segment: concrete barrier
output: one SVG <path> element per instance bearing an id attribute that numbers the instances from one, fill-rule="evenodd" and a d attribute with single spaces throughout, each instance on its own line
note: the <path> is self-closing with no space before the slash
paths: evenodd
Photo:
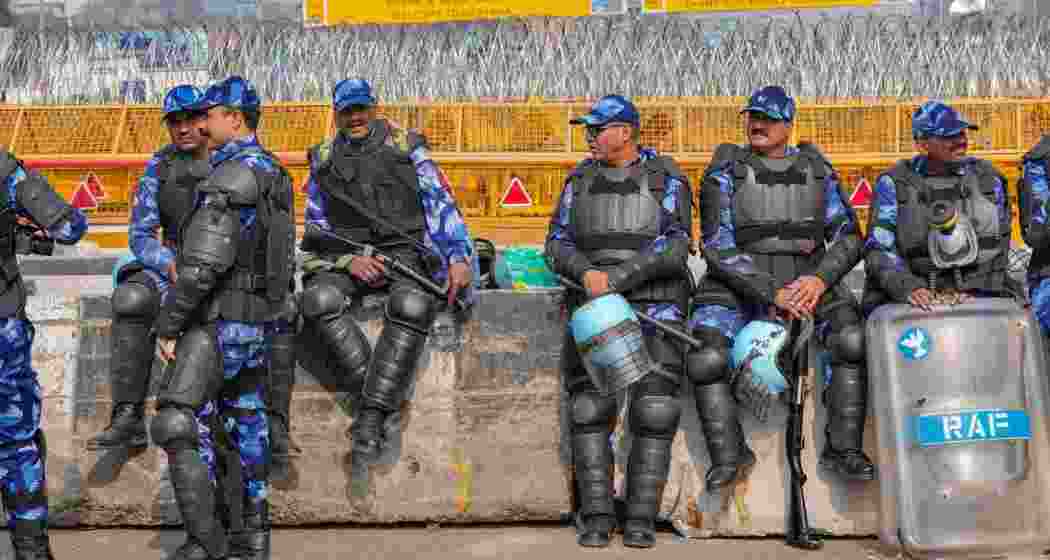
<path id="1" fill-rule="evenodd" d="M 523 292 L 486 291 L 467 320 L 456 324 L 449 315 L 437 317 L 411 396 L 400 415 L 403 434 L 395 430 L 392 448 L 378 464 L 363 470 L 349 461 L 349 405 L 336 380 L 317 378 L 299 369 L 292 410 L 293 437 L 304 449 L 287 481 L 273 486 L 271 499 L 274 521 L 282 525 L 346 522 L 494 522 L 556 520 L 570 510 L 567 402 L 560 381 L 560 358 L 566 318 L 560 289 Z M 166 456 L 156 446 L 131 457 L 122 452 L 89 452 L 84 442 L 107 424 L 112 406 L 108 383 L 110 352 L 109 276 L 71 276 L 72 270 L 53 268 L 59 275 L 28 278 L 34 289 L 27 309 L 36 326 L 34 361 L 44 392 L 44 424 L 49 443 L 48 476 L 53 522 L 57 525 L 160 525 L 180 523 L 167 477 Z M 760 460 L 750 479 L 722 497 L 704 494 L 702 480 L 709 461 L 688 384 L 682 388 L 683 413 L 662 510 L 692 536 L 782 534 L 785 523 L 784 409 L 776 409 L 765 426 L 745 418 L 745 432 Z M 877 483 L 846 485 L 822 477 L 815 462 L 823 442 L 824 411 L 814 398 L 806 412 L 807 442 L 803 461 L 811 478 L 807 490 L 813 524 L 841 535 L 874 535 L 877 525 Z M 379 334 L 381 301 L 370 301 L 356 311 L 372 341 Z M 618 454 L 616 488 L 621 491 L 625 454 Z M 862 276 L 855 271 L 847 280 L 858 289 Z M 871 455 L 874 436 L 869 426 L 866 441 Z M 105 268 L 97 263 L 80 270 L 91 272 Z M 154 370 L 152 396 L 160 376 Z"/>

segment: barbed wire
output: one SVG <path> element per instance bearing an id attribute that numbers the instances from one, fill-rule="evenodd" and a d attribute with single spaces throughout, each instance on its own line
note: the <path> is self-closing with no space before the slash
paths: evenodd
<path id="1" fill-rule="evenodd" d="M 636 97 L 743 96 L 771 82 L 783 85 L 795 96 L 808 99 L 950 97 L 1043 96 L 1050 92 L 1050 19 L 995 13 L 960 18 L 927 18 L 873 15 L 789 19 L 754 16 L 732 29 L 709 20 L 634 15 L 584 18 L 530 18 L 454 24 L 309 28 L 289 22 L 213 23 L 155 31 L 118 31 L 87 28 L 61 29 L 12 28 L 0 49 L 0 85 L 10 103 L 108 103 L 123 100 L 134 83 L 136 101 L 156 103 L 170 86 L 182 82 L 205 82 L 238 73 L 253 81 L 268 101 L 326 101 L 334 83 L 352 75 L 371 79 L 385 102 L 428 100 L 465 101 L 494 98 L 591 98 L 614 92 Z"/>

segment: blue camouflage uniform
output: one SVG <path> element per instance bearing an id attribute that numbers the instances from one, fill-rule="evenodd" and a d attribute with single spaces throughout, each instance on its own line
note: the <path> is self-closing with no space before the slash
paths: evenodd
<path id="1" fill-rule="evenodd" d="M 358 457 L 374 458 L 385 444 L 385 421 L 400 407 L 415 371 L 438 306 L 444 300 L 426 292 L 414 281 L 390 271 L 385 284 L 373 287 L 348 273 L 355 249 L 336 242 L 321 232 L 332 232 L 358 243 L 377 246 L 384 255 L 395 257 L 418 271 L 425 269 L 439 285 L 446 282 L 452 264 L 469 263 L 473 283 L 460 293 L 459 298 L 469 306 L 476 299 L 480 275 L 476 252 L 462 216 L 427 147 L 426 140 L 416 132 L 399 130 L 384 119 L 373 119 L 361 139 L 341 130 L 335 138 L 310 149 L 311 174 L 308 182 L 305 215 L 308 230 L 301 246 L 305 252 L 302 303 L 304 323 L 300 340 L 306 348 L 299 355 L 329 355 L 341 381 L 355 397 L 360 383 L 360 407 L 356 407 L 352 431 L 353 447 Z M 384 328 L 374 347 L 366 340 L 347 303 L 371 294 L 386 296 Z M 367 81 L 348 78 L 333 87 L 333 108 L 339 113 L 373 110 L 377 102 Z M 372 184 L 383 189 L 382 195 L 374 191 Z"/>
<path id="2" fill-rule="evenodd" d="M 728 145 L 719 146 L 715 159 L 705 173 L 701 194 L 702 241 L 709 272 L 695 296 L 689 324 L 695 336 L 724 351 L 715 359 L 696 362 L 697 368 L 741 373 L 733 376 L 734 394 L 763 419 L 768 402 L 767 387 L 753 393 L 754 376 L 744 375 L 751 362 L 737 363 L 733 356 L 750 355 L 737 350 L 755 343 L 750 340 L 738 340 L 740 331 L 751 321 L 774 319 L 776 293 L 802 277 L 817 277 L 826 288 L 814 310 L 817 338 L 824 348 L 825 402 L 829 410 L 826 445 L 821 455 L 821 465 L 849 480 L 873 480 L 874 467 L 862 451 L 866 401 L 866 373 L 864 369 L 863 326 L 856 300 L 840 281 L 862 258 L 862 242 L 858 221 L 844 194 L 835 171 L 814 146 L 786 146 L 784 158 L 763 158 L 759 149 Z M 758 89 L 743 110 L 754 120 L 749 126 L 790 126 L 795 116 L 795 101 L 778 85 Z M 714 374 L 699 377 L 710 379 Z"/>
<path id="3" fill-rule="evenodd" d="M 468 304 L 476 301 L 480 273 L 473 242 L 462 215 L 455 202 L 450 191 L 444 183 L 438 168 L 426 146 L 420 145 L 409 154 L 416 168 L 419 185 L 419 199 L 426 221 L 426 229 L 423 244 L 441 257 L 441 266 L 431 271 L 432 278 L 441 285 L 447 280 L 449 266 L 456 262 L 469 262 L 472 268 L 473 285 L 461 296 Z M 305 222 L 330 232 L 331 228 L 327 215 L 327 197 L 311 173 L 307 186 L 307 203 L 305 209 Z"/>
<path id="4" fill-rule="evenodd" d="M 0 402 L 4 410 L 0 418 L 0 477 L 5 497 L 12 496 L 23 498 L 40 495 L 40 500 L 16 499 L 16 507 L 7 509 L 9 527 L 14 528 L 16 520 L 31 521 L 47 521 L 47 509 L 44 462 L 45 458 L 37 438 L 41 417 L 41 389 L 31 363 L 34 328 L 29 319 L 22 316 L 10 316 L 0 320 Z M 77 243 L 86 232 L 88 225 L 86 216 L 79 210 L 74 209 L 70 219 L 58 221 L 48 232 L 56 242 L 69 245 Z M 27 177 L 25 170 L 19 166 L 5 180 L 11 210 L 24 217 L 33 217 L 16 202 L 19 186 Z"/>
<path id="5" fill-rule="evenodd" d="M 215 416 L 223 418 L 221 423 L 229 434 L 240 455 L 243 482 L 246 496 L 254 502 L 268 497 L 267 480 L 259 475 L 263 466 L 269 462 L 269 429 L 264 395 L 260 386 L 256 391 L 241 394 L 236 400 L 224 398 L 206 404 L 197 412 L 198 430 L 200 437 L 200 452 L 208 467 L 213 482 L 216 481 L 215 445 L 211 427 L 215 425 Z M 269 342 L 277 327 L 276 321 L 258 324 L 219 320 L 217 324 L 217 338 L 222 357 L 224 380 L 232 383 L 242 370 L 268 367 L 270 347 Z M 277 162 L 260 150 L 261 146 L 254 134 L 228 143 L 212 153 L 210 160 L 212 169 L 229 160 L 241 162 L 246 166 L 272 172 L 277 168 Z M 251 207 L 240 208 L 241 239 L 250 239 L 254 234 L 256 209 Z M 198 193 L 196 208 L 205 202 L 204 195 Z M 223 415 L 229 409 L 236 409 L 239 414 Z"/>
<path id="6" fill-rule="evenodd" d="M 192 175 L 194 153 L 181 151 L 174 143 L 164 147 L 152 156 L 138 182 L 128 232 L 130 255 L 118 260 L 113 270 L 114 288 L 111 298 L 113 317 L 110 386 L 114 405 L 110 424 L 99 434 L 88 440 L 87 449 L 101 449 L 122 447 L 143 448 L 148 445 L 144 415 L 144 404 L 147 396 L 153 363 L 155 339 L 151 331 L 159 307 L 170 287 L 169 268 L 175 262 L 178 218 L 189 209 L 191 188 L 202 178 Z M 167 92 L 163 105 L 164 120 L 169 125 L 194 126 L 202 114 L 189 108 L 201 98 L 201 91 L 194 86 L 183 84 Z M 163 240 L 157 237 L 163 228 Z"/>
<path id="7" fill-rule="evenodd" d="M 1029 292 L 1032 308 L 1045 336 L 1050 335 L 1050 273 L 1045 266 L 1047 249 L 1050 249 L 1047 233 L 1050 228 L 1048 217 L 1047 204 L 1050 199 L 1050 180 L 1048 180 L 1048 164 L 1047 153 L 1041 147 L 1050 146 L 1050 142 L 1046 138 L 1024 159 L 1022 182 L 1019 188 L 1024 190 L 1020 194 L 1022 200 L 1027 199 L 1027 203 L 1022 205 L 1022 231 L 1025 240 L 1030 246 L 1033 252 L 1027 273 Z"/>
<path id="8" fill-rule="evenodd" d="M 179 278 L 167 296 L 156 325 L 159 338 L 179 337 L 174 364 L 170 366 L 158 397 L 158 412 L 151 425 L 152 437 L 168 454 L 171 479 L 189 538 L 175 554 L 176 559 L 221 558 L 228 556 L 250 560 L 268 560 L 270 544 L 268 477 L 271 449 L 265 385 L 272 361 L 278 301 L 291 281 L 294 233 L 292 188 L 289 175 L 276 159 L 260 145 L 250 128 L 211 153 L 211 175 L 195 189 L 194 209 L 183 224 L 178 259 Z M 252 84 L 236 75 L 210 87 L 195 108 L 213 113 L 221 109 L 240 112 L 249 128 L 262 106 Z M 238 452 L 241 493 L 217 492 L 231 472 L 220 472 L 215 440 L 220 436 L 227 437 Z M 217 500 L 227 496 L 224 518 L 218 518 Z M 259 208 L 266 210 L 265 219 L 256 214 Z"/>
<path id="9" fill-rule="evenodd" d="M 721 198 L 719 204 L 720 209 L 717 234 L 703 236 L 702 245 L 706 254 L 717 254 L 722 266 L 729 270 L 738 270 L 745 273 L 755 266 L 751 257 L 737 248 L 733 215 L 734 178 L 731 169 L 727 167 L 711 173 L 710 177 L 718 183 Z M 768 318 L 772 306 L 746 301 L 737 307 L 713 304 L 695 304 L 692 310 L 689 323 L 691 330 L 703 326 L 716 328 L 731 341 L 747 323 L 758 318 Z M 824 235 L 828 245 L 834 244 L 847 235 L 855 235 L 859 228 L 855 215 L 841 196 L 841 187 L 836 176 L 830 174 L 825 181 L 825 195 L 826 205 Z M 818 330 L 822 337 L 827 335 L 827 321 L 819 321 Z M 787 146 L 786 157 L 790 157 L 799 153 L 798 146 Z"/>
<path id="10" fill-rule="evenodd" d="M 662 211 L 660 217 L 659 236 L 651 242 L 649 246 L 642 250 L 642 254 L 657 254 L 665 251 L 673 240 L 688 240 L 691 234 L 677 216 L 681 190 L 685 187 L 680 179 L 667 175 L 661 202 Z M 568 247 L 576 247 L 570 220 L 573 206 L 573 186 L 570 180 L 565 183 L 550 225 L 547 242 L 556 241 Z M 684 322 L 685 310 L 677 303 L 656 303 L 646 305 L 640 310 L 649 317 L 675 323 Z M 639 151 L 641 157 L 630 165 L 638 165 L 659 155 L 655 149 L 642 147 Z M 651 336 L 658 332 L 657 328 L 644 322 L 641 327 L 644 334 Z M 586 159 L 582 165 L 589 165 L 592 160 Z"/>
<path id="11" fill-rule="evenodd" d="M 582 161 L 566 180 L 550 223 L 545 245 L 545 258 L 553 272 L 581 285 L 591 271 L 606 274 L 610 290 L 626 299 L 636 312 L 681 329 L 689 287 L 687 267 L 692 211 L 691 190 L 686 178 L 673 160 L 648 147 L 638 147 L 638 157 L 620 167 L 592 157 Z M 685 368 L 683 348 L 652 325 L 640 323 L 642 339 L 653 366 L 639 369 L 629 366 L 609 372 L 605 379 L 591 378 L 586 361 L 590 356 L 580 353 L 567 331 L 565 342 L 564 384 L 571 396 L 572 447 L 578 523 L 578 544 L 589 547 L 607 547 L 616 516 L 610 478 L 613 457 L 611 428 L 616 422 L 616 396 L 610 393 L 629 386 L 630 432 L 633 436 L 625 484 L 624 546 L 647 547 L 655 546 L 654 528 L 680 415 L 677 395 Z M 570 124 L 584 124 L 590 143 L 623 142 L 625 126 L 633 137 L 641 126 L 640 116 L 633 103 L 620 95 L 607 95 L 595 103 L 587 114 L 571 119 Z M 589 298 L 574 290 L 567 299 L 574 312 Z"/>
<path id="12" fill-rule="evenodd" d="M 894 303 L 906 303 L 914 290 L 929 287 L 929 279 L 915 272 L 913 264 L 901 253 L 898 226 L 900 192 L 896 181 L 892 175 L 900 175 L 896 168 L 879 177 L 874 190 L 871 225 L 866 240 L 866 269 L 869 279 L 867 291 L 876 293 L 875 297 L 865 294 L 865 312 L 869 313 L 887 298 Z M 995 216 L 1000 226 L 997 235 L 1001 253 L 995 260 L 968 273 L 965 286 L 941 286 L 942 279 L 939 275 L 937 289 L 953 287 L 978 297 L 1000 296 L 1011 287 L 1004 284 L 1009 245 L 1011 217 L 1004 179 L 989 163 L 972 157 L 965 157 L 949 172 L 958 177 L 977 175 L 982 193 L 995 207 Z M 917 140 L 933 136 L 947 138 L 962 134 L 965 130 L 978 128 L 962 119 L 956 110 L 940 102 L 930 101 L 918 108 L 913 116 L 913 134 Z M 920 155 L 897 164 L 920 178 L 930 178 L 928 156 Z"/>

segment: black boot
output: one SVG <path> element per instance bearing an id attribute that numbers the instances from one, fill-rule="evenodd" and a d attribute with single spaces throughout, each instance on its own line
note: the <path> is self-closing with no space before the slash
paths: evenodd
<path id="1" fill-rule="evenodd" d="M 374 459 L 379 455 L 384 444 L 384 425 L 388 412 L 376 407 L 369 406 L 360 410 L 354 420 L 351 428 L 352 448 L 355 453 L 359 453 L 362 457 Z"/>
<path id="2" fill-rule="evenodd" d="M 857 481 L 870 481 L 875 479 L 875 468 L 871 461 L 863 452 L 862 438 L 866 419 L 866 406 L 867 380 L 863 369 L 856 364 L 832 364 L 832 378 L 826 394 L 827 398 L 828 416 L 826 431 L 826 443 L 820 458 L 820 466 L 846 480 Z"/>
<path id="3" fill-rule="evenodd" d="M 116 316 L 112 326 L 112 357 L 110 377 L 114 406 L 110 426 L 87 442 L 87 449 L 127 448 L 144 448 L 148 446 L 142 405 L 146 400 L 155 351 L 156 339 L 151 334 L 151 324 L 138 317 Z"/>
<path id="4" fill-rule="evenodd" d="M 434 315 L 434 301 L 426 294 L 408 289 L 394 289 L 386 302 L 384 326 L 374 347 L 362 390 L 362 411 L 355 420 L 352 430 L 354 450 L 374 456 L 384 447 L 384 422 L 392 412 L 400 409 L 406 392 L 413 380 L 419 359 L 423 351 Z"/>
<path id="5" fill-rule="evenodd" d="M 272 357 L 268 379 L 267 396 L 269 407 L 271 453 L 275 460 L 281 460 L 291 456 L 301 455 L 301 450 L 290 438 L 290 409 L 295 373 L 295 332 L 278 333 L 273 338 Z"/>
<path id="6" fill-rule="evenodd" d="M 167 449 L 171 481 L 187 535 L 187 540 L 174 555 L 173 560 L 210 560 L 225 559 L 227 555 L 226 529 L 222 526 L 216 513 L 216 501 L 215 489 L 208 477 L 208 470 L 197 449 Z"/>
<path id="7" fill-rule="evenodd" d="M 116 405 L 112 413 L 111 422 L 105 430 L 87 441 L 87 449 L 136 448 L 144 448 L 148 446 L 148 440 L 144 415 L 144 405 L 140 403 L 128 403 L 124 402 Z"/>
<path id="8" fill-rule="evenodd" d="M 270 560 L 270 550 L 271 530 L 268 503 L 265 499 L 255 503 L 251 503 L 246 499 L 243 508 L 243 522 L 241 530 L 231 533 L 230 538 L 230 545 L 229 560 Z"/>
<path id="9" fill-rule="evenodd" d="M 611 532 L 615 525 L 615 510 L 612 497 L 612 452 L 609 442 L 609 429 L 573 434 L 573 450 L 577 487 L 579 499 L 578 524 L 578 545 L 586 547 L 606 547 L 610 544 Z"/>
<path id="10" fill-rule="evenodd" d="M 671 457 L 671 448 L 673 440 L 648 437 L 635 437 L 628 462 L 627 482 L 626 517 L 623 541 L 624 547 L 649 548 L 655 545 L 655 520 L 658 514 Z"/>
<path id="11" fill-rule="evenodd" d="M 15 525 L 11 533 L 11 540 L 14 551 L 14 560 L 54 560 L 50 547 L 46 521 L 15 520 Z"/>
<path id="12" fill-rule="evenodd" d="M 707 491 L 712 492 L 731 484 L 755 464 L 757 458 L 746 443 L 739 417 L 737 404 L 733 398 L 729 383 L 715 383 L 715 384 L 695 386 L 696 407 L 711 459 L 711 466 L 706 473 L 705 484 Z"/>

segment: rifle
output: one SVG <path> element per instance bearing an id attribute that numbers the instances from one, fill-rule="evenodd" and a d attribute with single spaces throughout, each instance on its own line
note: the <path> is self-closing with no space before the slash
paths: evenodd
<path id="1" fill-rule="evenodd" d="M 372 257 L 377 259 L 385 266 L 415 281 L 428 292 L 440 298 L 447 296 L 447 290 L 440 286 L 411 267 L 401 262 L 398 257 L 391 257 L 378 252 L 374 246 L 353 241 L 327 230 L 321 228 L 315 224 L 306 224 L 306 235 L 313 233 L 324 235 L 341 242 L 355 250 L 360 252 L 361 256 Z M 457 297 L 454 304 L 457 311 L 464 311 L 468 308 L 467 304 Z"/>
<path id="2" fill-rule="evenodd" d="M 786 447 L 788 464 L 790 471 L 790 494 L 788 527 L 785 541 L 789 546 L 809 550 L 822 549 L 823 543 L 819 538 L 819 533 L 810 528 L 803 489 L 807 479 L 802 467 L 801 452 L 804 447 L 803 418 L 806 389 L 806 379 L 809 375 L 809 343 L 814 330 L 813 318 L 792 321 L 793 341 L 792 371 L 790 374 L 791 390 L 786 438 Z"/>

